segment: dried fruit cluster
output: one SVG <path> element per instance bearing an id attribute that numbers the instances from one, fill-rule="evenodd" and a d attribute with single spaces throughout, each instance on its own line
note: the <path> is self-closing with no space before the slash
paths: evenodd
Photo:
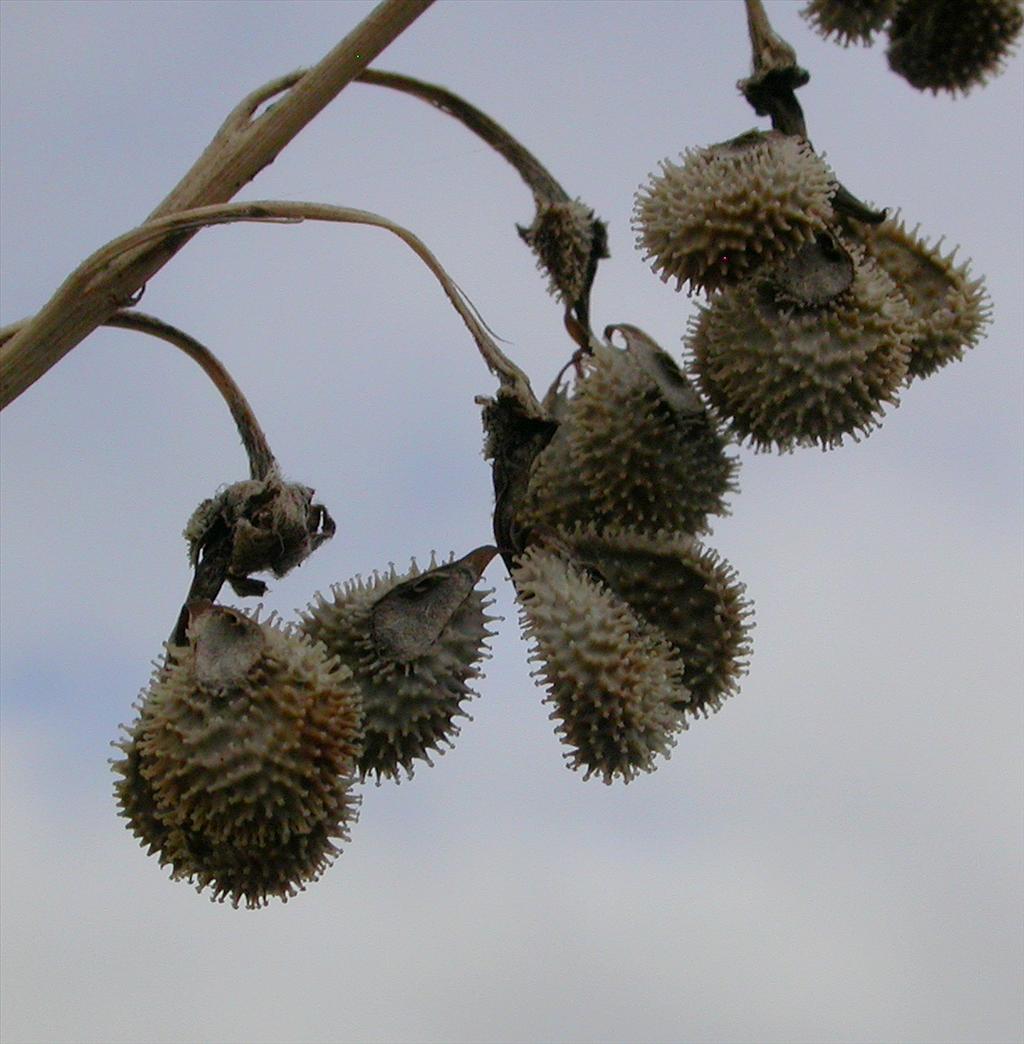
<path id="1" fill-rule="evenodd" d="M 689 717 L 708 715 L 733 693 L 747 662 L 749 605 L 731 567 L 696 539 L 707 530 L 708 516 L 725 512 L 725 495 L 734 489 L 735 460 L 726 455 L 726 443 L 690 383 L 669 356 L 636 327 L 624 326 L 606 330 L 622 334 L 626 347 L 594 342 L 591 354 L 583 358 L 571 393 L 558 388 L 549 396 L 542 424 L 523 415 L 521 405 L 500 396 L 485 407 L 486 455 L 493 460 L 498 504 L 496 539 L 506 553 L 538 677 L 545 686 L 570 767 L 610 782 L 653 770 L 658 756 L 667 756 Z"/>
<path id="2" fill-rule="evenodd" d="M 225 582 L 244 598 L 266 590 L 255 572 L 283 576 L 334 534 L 334 522 L 305 485 L 285 482 L 247 402 L 217 361 L 187 336 L 149 317 L 123 312 L 119 322 L 173 341 L 202 363 L 228 401 L 250 457 L 251 477 L 202 502 L 185 529 L 194 580 L 177 625 L 119 747 L 117 799 L 132 831 L 172 872 L 223 899 L 253 907 L 293 896 L 331 864 L 358 811 L 357 783 L 399 779 L 453 743 L 490 637 L 487 593 L 476 589 L 487 563 L 500 552 L 515 586 L 521 622 L 569 767 L 609 783 L 653 770 L 694 718 L 709 716 L 735 693 L 750 652 L 750 606 L 732 566 L 702 542 L 736 488 L 737 459 L 727 452 L 731 437 L 761 448 L 830 447 L 871 431 L 908 381 L 929 376 L 977 343 L 990 315 L 980 279 L 901 223 L 856 201 L 809 142 L 793 91 L 808 80 L 790 47 L 772 32 L 759 0 L 747 0 L 755 73 L 740 85 L 753 107 L 774 125 L 665 161 L 635 198 L 637 244 L 663 279 L 706 295 L 686 335 L 686 370 L 635 325 L 608 326 L 601 341 L 590 329 L 590 295 L 599 261 L 608 255 L 606 225 L 503 129 L 450 91 L 392 73 L 366 72 L 361 79 L 418 95 L 462 122 L 512 162 L 533 193 L 537 215 L 518 231 L 547 275 L 574 344 L 571 387 L 557 380 L 541 402 L 524 374 L 499 350 L 424 244 L 399 229 L 438 276 L 501 384 L 495 397 L 482 399 L 486 457 L 493 467 L 495 542 L 455 560 L 354 579 L 316 597 L 290 626 L 214 603 Z M 916 85 L 964 90 L 990 73 L 1021 24 L 1019 4 L 998 0 L 953 5 L 943 0 L 811 0 L 806 14 L 823 32 L 859 42 L 888 25 L 891 61 Z M 951 40 L 952 7 L 969 9 Z"/>
<path id="3" fill-rule="evenodd" d="M 827 449 L 870 432 L 910 378 L 928 376 L 978 342 L 989 315 L 981 280 L 972 280 L 966 264 L 959 264 L 893 218 L 876 223 L 862 220 L 869 213 L 846 205 L 834 174 L 802 137 L 754 131 L 728 142 L 684 153 L 682 166 L 667 161 L 638 193 L 634 215 L 639 245 L 661 276 L 706 292 L 708 298 L 690 324 L 687 341 L 689 371 L 717 415 L 755 447 L 785 449 L 816 444 Z"/>
<path id="4" fill-rule="evenodd" d="M 474 588 L 495 549 L 484 546 L 461 559 L 399 575 L 395 571 L 336 587 L 330 600 L 320 597 L 290 627 L 208 602 L 189 603 L 186 641 L 169 645 L 136 707 L 137 717 L 118 744 L 125 757 L 114 763 L 118 803 L 136 837 L 179 879 L 189 879 L 216 899 L 257 908 L 273 897 L 287 900 L 330 866 L 359 811 L 354 785 L 370 776 L 395 778 L 457 735 L 455 719 L 473 693 L 466 682 L 477 676 L 488 635 L 485 595 Z"/>

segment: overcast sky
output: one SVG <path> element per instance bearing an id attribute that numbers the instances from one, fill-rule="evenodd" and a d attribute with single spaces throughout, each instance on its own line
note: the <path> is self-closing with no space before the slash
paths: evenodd
<path id="1" fill-rule="evenodd" d="M 851 190 L 956 245 L 987 280 L 995 316 L 988 338 L 963 361 L 912 387 L 870 438 L 829 453 L 741 454 L 740 492 L 708 541 L 736 567 L 757 609 L 753 660 L 739 696 L 682 736 L 670 761 L 625 788 L 569 773 L 533 680 L 500 560 L 486 574 L 504 621 L 457 748 L 401 786 L 367 787 L 351 844 L 324 878 L 290 903 L 254 913 L 211 903 L 148 859 L 114 811 L 109 747 L 160 651 L 190 580 L 181 530 L 197 502 L 247 471 L 228 413 L 197 367 L 165 344 L 122 331 L 97 331 L 2 414 L 3 1037 L 5 1042 L 1017 1041 L 1022 1033 L 1022 398 L 1022 61 L 965 99 L 921 95 L 888 71 L 882 47 L 845 50 L 821 40 L 798 18 L 798 3 L 774 2 L 768 12 L 813 76 L 801 95 L 813 140 Z M 338 522 L 338 535 L 262 600 L 287 617 L 336 580 L 489 541 L 491 492 L 475 398 L 496 386 L 435 281 L 406 247 L 382 230 L 305 225 L 205 230 L 147 286 L 143 307 L 208 343 L 246 391 L 287 474 L 314 487 Z M 196 158 L 233 105 L 254 86 L 319 58 L 372 7 L 369 3 L 32 3 L 1 5 L 2 323 L 31 314 L 87 253 L 144 218 Z M 734 88 L 750 61 L 740 2 L 440 2 L 375 63 L 450 86 L 507 126 L 610 225 L 611 253 L 594 286 L 594 323 L 632 322 L 678 356 L 692 302 L 657 280 L 633 246 L 632 193 L 662 158 L 762 125 Z M 532 198 L 510 167 L 457 124 L 417 101 L 376 87 L 352 85 L 238 197 L 322 200 L 377 211 L 414 229 L 435 252 L 541 391 L 571 352 L 558 311 L 512 226 L 532 219 Z"/>

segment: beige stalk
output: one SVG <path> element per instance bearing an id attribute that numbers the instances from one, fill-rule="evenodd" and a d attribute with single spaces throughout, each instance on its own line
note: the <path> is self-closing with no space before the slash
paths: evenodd
<path id="1" fill-rule="evenodd" d="M 229 115 L 209 145 L 185 176 L 149 217 L 151 223 L 178 213 L 225 203 L 250 181 L 345 87 L 433 2 L 429 0 L 384 0 L 332 50 L 310 70 L 278 78 L 249 94 Z M 134 303 L 148 280 L 206 223 L 201 220 L 177 229 L 165 226 L 162 235 L 146 236 L 133 248 L 116 254 L 97 270 L 95 265 L 84 279 L 81 268 L 70 275 L 45 306 L 0 345 L 0 410 L 9 404 L 115 312 Z M 259 107 L 279 95 L 277 102 L 256 115 Z"/>

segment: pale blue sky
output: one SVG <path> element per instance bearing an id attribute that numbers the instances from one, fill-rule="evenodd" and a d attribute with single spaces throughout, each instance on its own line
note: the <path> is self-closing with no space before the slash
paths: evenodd
<path id="1" fill-rule="evenodd" d="M 768 10 L 813 76 L 802 97 L 813 140 L 853 191 L 958 244 L 987 280 L 996 315 L 988 339 L 962 362 L 911 388 L 880 430 L 858 445 L 779 457 L 742 450 L 741 491 L 708 541 L 735 565 L 755 605 L 754 656 L 740 695 L 682 736 L 671 760 L 628 787 L 607 787 L 569 773 L 532 679 L 500 561 L 487 572 L 504 622 L 457 748 L 401 787 L 368 788 L 350 846 L 324 878 L 291 903 L 255 913 L 213 905 L 147 859 L 115 814 L 109 748 L 170 628 L 190 578 L 180 531 L 197 502 L 246 471 L 229 415 L 195 366 L 163 344 L 121 331 L 96 332 L 2 415 L 3 1039 L 11 1041 L 566 1041 L 1014 1041 L 1022 1032 L 1022 429 L 1024 101 L 1020 56 L 988 87 L 960 100 L 918 94 L 888 71 L 881 48 L 844 50 L 816 38 L 789 1 Z M 412 252 L 381 230 L 304 225 L 204 231 L 149 284 L 142 307 L 209 343 L 247 392 L 287 473 L 315 488 L 338 522 L 338 536 L 263 599 L 286 617 L 335 580 L 437 551 L 462 553 L 490 538 L 491 491 L 474 397 L 496 388 L 460 321 Z M 233 105 L 254 86 L 320 57 L 371 7 L 369 3 L 7 3 L 0 5 L 1 323 L 29 315 L 92 249 L 142 220 L 190 165 Z M 631 195 L 662 158 L 762 125 L 734 88 L 750 63 L 742 5 L 738 2 L 440 2 L 376 63 L 449 86 L 505 124 L 609 223 L 612 254 L 594 285 L 594 323 L 633 322 L 676 354 L 693 304 L 654 277 L 632 245 Z M 378 211 L 414 229 L 438 255 L 540 390 L 571 351 L 556 307 L 512 227 L 532 217 L 531 197 L 510 168 L 458 125 L 413 99 L 354 84 L 238 197 L 323 200 Z"/>

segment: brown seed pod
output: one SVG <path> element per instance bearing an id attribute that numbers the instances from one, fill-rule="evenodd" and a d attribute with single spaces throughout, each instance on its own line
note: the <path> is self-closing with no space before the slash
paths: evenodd
<path id="1" fill-rule="evenodd" d="M 889 44 L 887 55 L 890 67 L 917 89 L 966 93 L 998 73 L 1007 57 L 1012 53 L 1024 22 L 1024 14 L 1020 0 L 901 0 L 889 26 Z"/>
<path id="2" fill-rule="evenodd" d="M 826 38 L 834 38 L 845 47 L 854 44 L 869 45 L 875 33 L 884 28 L 896 6 L 896 0 L 810 0 L 799 13 L 816 31 Z"/>
<path id="3" fill-rule="evenodd" d="M 639 329 L 626 325 L 607 328 L 624 336 L 626 349 L 596 344 L 573 396 L 565 401 L 559 431 L 534 462 L 524 511 L 535 524 L 573 527 L 577 522 L 697 532 L 706 530 L 708 516 L 726 514 L 725 495 L 735 490 L 736 459 L 725 453 L 726 441 L 691 384 L 668 354 Z"/>
<path id="4" fill-rule="evenodd" d="M 300 616 L 299 628 L 352 670 L 359 687 L 364 711 L 363 748 L 357 764 L 362 777 L 399 779 L 402 771 L 411 777 L 416 760 L 432 764 L 430 752 L 450 747 L 459 731 L 454 719 L 467 716 L 461 705 L 476 694 L 467 683 L 480 675 L 478 664 L 485 656 L 489 622 L 487 593 L 473 589 L 496 550 L 488 545 L 440 566 L 433 559 L 425 572 L 413 564 L 410 572 L 400 575 L 393 569 L 366 582 L 360 578 L 332 587 L 329 599 L 319 595 Z"/>
<path id="5" fill-rule="evenodd" d="M 850 288 L 819 308 L 800 308 L 776 297 L 768 278 L 721 292 L 691 322 L 687 337 L 691 370 L 709 401 L 736 433 L 761 449 L 775 447 L 782 450 L 815 443 L 826 449 L 842 444 L 843 437 L 868 434 L 879 422 L 884 405 L 898 403 L 898 390 L 906 376 L 909 357 L 910 308 L 889 276 L 870 259 L 857 254 L 854 278 Z"/>
<path id="6" fill-rule="evenodd" d="M 685 151 L 682 165 L 663 160 L 661 171 L 638 191 L 634 211 L 634 230 L 638 233 L 637 244 L 664 282 L 675 278 L 679 290 L 686 281 L 695 289 L 710 291 L 738 282 L 763 265 L 784 258 L 825 230 L 834 217 L 830 200 L 837 187 L 833 173 L 805 140 L 776 132 L 751 131 L 732 140 L 704 148 Z"/>
<path id="7" fill-rule="evenodd" d="M 961 359 L 965 351 L 979 344 L 991 316 L 990 304 L 982 279 L 971 279 L 968 262 L 955 264 L 956 248 L 944 256 L 941 251 L 941 242 L 931 245 L 918 235 L 918 228 L 908 231 L 898 214 L 876 226 L 849 223 L 851 231 L 863 245 L 867 252 L 894 280 L 909 304 L 913 323 L 908 374 L 912 378 L 927 377 L 950 362 Z"/>
<path id="8" fill-rule="evenodd" d="M 553 201 L 538 200 L 536 216 L 529 227 L 517 226 L 518 234 L 536 255 L 538 269 L 549 277 L 549 292 L 568 306 L 574 305 L 589 292 L 598 261 L 609 256 L 606 225 L 595 217 L 594 211 L 578 200 Z"/>
<path id="9" fill-rule="evenodd" d="M 349 793 L 360 740 L 361 708 L 352 674 L 305 636 L 226 607 L 197 602 L 190 609 L 187 646 L 169 646 L 138 706 L 139 716 L 118 745 L 127 757 L 116 764 L 118 801 L 135 835 L 171 869 L 174 879 L 193 879 L 199 890 L 210 887 L 213 899 L 258 908 L 274 897 L 286 900 L 319 876 L 339 852 L 334 841 L 348 839 L 348 827 L 357 817 L 358 799 Z"/>
<path id="10" fill-rule="evenodd" d="M 313 503 L 314 490 L 301 484 L 285 482 L 276 470 L 265 478 L 245 480 L 228 486 L 215 496 L 201 502 L 191 517 L 183 533 L 188 544 L 190 562 L 195 565 L 212 531 L 219 525 L 225 526 L 231 535 L 231 554 L 227 579 L 241 595 L 260 593 L 263 585 L 252 586 L 251 574 L 266 571 L 280 578 L 303 561 L 335 532 L 335 524 L 323 506 Z"/>
<path id="11" fill-rule="evenodd" d="M 695 716 L 717 711 L 725 699 L 736 692 L 739 680 L 746 671 L 750 648 L 749 638 L 751 607 L 732 567 L 714 552 L 685 534 L 668 532 L 645 533 L 636 530 L 581 527 L 565 537 L 580 561 L 599 576 L 609 589 L 629 604 L 630 608 L 675 646 L 684 665 L 683 681 L 690 692 L 679 708 Z"/>
<path id="12" fill-rule="evenodd" d="M 586 778 L 597 775 L 607 784 L 619 777 L 627 783 L 641 773 L 653 770 L 657 756 L 668 756 L 675 741 L 675 733 L 686 726 L 681 708 L 689 695 L 681 680 L 682 666 L 673 647 L 621 599 L 563 550 L 537 545 L 521 556 L 513 572 L 524 634 L 533 641 L 531 660 L 539 665 L 534 673 L 547 688 L 559 737 L 571 750 L 565 755 L 570 769 L 583 768 Z"/>

